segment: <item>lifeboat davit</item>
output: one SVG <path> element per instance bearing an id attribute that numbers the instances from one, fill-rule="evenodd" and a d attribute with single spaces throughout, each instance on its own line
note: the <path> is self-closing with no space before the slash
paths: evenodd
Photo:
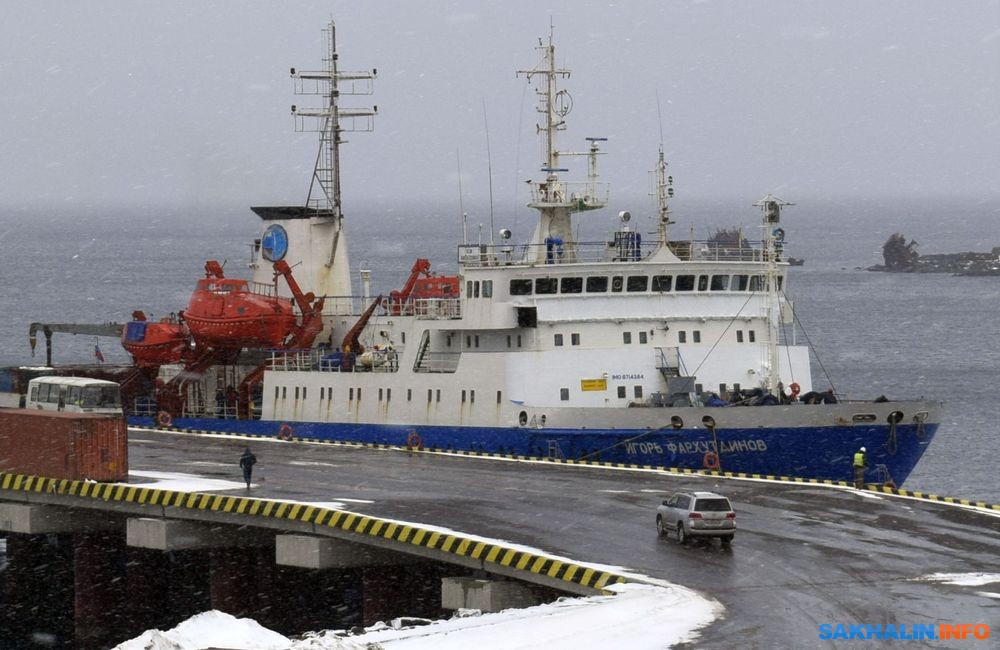
<path id="1" fill-rule="evenodd" d="M 123 329 L 121 339 L 122 346 L 133 358 L 136 366 L 144 368 L 155 367 L 166 364 L 180 363 L 188 347 L 189 332 L 183 323 L 174 314 L 157 322 L 148 321 L 143 311 L 135 311 L 131 322 L 127 323 Z"/>
<path id="2" fill-rule="evenodd" d="M 183 317 L 196 343 L 214 348 L 280 348 L 297 324 L 292 300 L 277 296 L 268 286 L 256 291 L 245 279 L 225 278 L 220 264 L 213 260 L 205 264 L 206 277 L 199 280 Z"/>

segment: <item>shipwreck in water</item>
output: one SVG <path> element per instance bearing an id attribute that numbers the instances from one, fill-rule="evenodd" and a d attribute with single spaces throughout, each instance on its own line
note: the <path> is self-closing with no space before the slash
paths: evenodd
<path id="1" fill-rule="evenodd" d="M 875 271 L 906 273 L 948 273 L 967 276 L 1000 275 L 1000 247 L 994 247 L 989 253 L 977 252 L 966 252 L 922 255 L 917 251 L 918 243 L 912 239 L 908 241 L 903 233 L 893 233 L 882 246 L 883 264 L 871 266 L 866 270 Z"/>

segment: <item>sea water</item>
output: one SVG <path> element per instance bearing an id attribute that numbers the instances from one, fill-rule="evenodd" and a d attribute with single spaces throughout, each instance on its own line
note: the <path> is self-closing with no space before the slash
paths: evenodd
<path id="1" fill-rule="evenodd" d="M 806 259 L 805 266 L 789 268 L 786 289 L 803 329 L 797 341 L 813 345 L 813 385 L 820 390 L 832 387 L 844 397 L 857 399 L 923 397 L 944 401 L 943 421 L 934 442 L 907 481 L 907 489 L 1000 503 L 1000 478 L 993 468 L 1000 458 L 1000 327 L 997 319 L 1000 277 L 959 277 L 946 274 L 891 274 L 866 271 L 866 267 L 881 263 L 881 244 L 897 231 L 918 242 L 921 253 L 988 251 L 999 244 L 1000 200 L 799 200 L 783 212 L 787 255 Z M 29 323 L 125 323 L 138 308 L 155 319 L 183 309 L 207 259 L 223 261 L 228 276 L 249 277 L 250 244 L 261 231 L 259 218 L 240 206 L 98 208 L 65 205 L 51 208 L 16 207 L 0 209 L 0 239 L 3 243 L 3 298 L 0 313 L 0 365 L 43 365 L 46 354 L 41 334 L 33 358 L 28 340 Z M 456 247 L 463 239 L 463 222 L 449 206 L 356 206 L 345 213 L 357 294 L 359 269 L 371 269 L 374 293 L 401 288 L 416 257 L 428 257 L 437 273 L 456 273 Z M 759 217 L 750 199 L 674 203 L 672 239 L 705 239 L 716 229 L 743 225 L 747 239 L 759 239 Z M 54 334 L 54 363 L 95 362 L 95 345 L 109 363 L 129 363 L 129 357 L 114 339 Z M 578 216 L 581 240 L 607 239 L 618 223 L 611 209 Z M 514 229 L 513 243 L 528 240 L 535 222 L 528 209 L 493 216 L 494 229 Z M 656 227 L 638 202 L 620 207 L 637 215 L 630 224 L 650 240 Z M 472 243 L 489 241 L 489 216 L 469 219 L 464 230 Z M 488 207 L 469 212 L 488 215 Z"/>

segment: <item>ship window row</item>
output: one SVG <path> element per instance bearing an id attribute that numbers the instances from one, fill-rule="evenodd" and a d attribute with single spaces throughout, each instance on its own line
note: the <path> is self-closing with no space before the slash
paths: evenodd
<path id="1" fill-rule="evenodd" d="M 596 293 L 611 293 L 676 292 L 763 292 L 767 286 L 766 276 L 747 274 L 680 274 L 676 275 L 590 276 L 571 276 L 558 278 L 512 279 L 509 286 L 510 296 Z M 778 276 L 778 290 L 783 287 L 783 278 Z"/>
<path id="2" fill-rule="evenodd" d="M 493 280 L 473 281 L 468 279 L 466 289 L 466 298 L 492 298 L 493 292 Z"/>
<path id="3" fill-rule="evenodd" d="M 556 347 L 560 347 L 564 345 L 564 336 L 561 332 L 554 335 L 554 344 Z M 580 334 L 578 333 L 571 333 L 570 337 L 571 345 L 575 346 L 579 346 L 581 341 Z"/>
<path id="4" fill-rule="evenodd" d="M 475 404 L 476 400 L 476 391 L 472 389 L 462 389 L 460 395 L 461 403 Z M 441 402 L 442 389 L 427 389 L 427 404 Z M 392 388 L 377 388 L 378 401 L 391 402 Z M 362 394 L 362 387 L 348 387 L 348 401 L 361 400 Z M 334 391 L 333 387 L 320 387 L 320 401 L 333 400 Z M 275 398 L 287 399 L 287 386 L 275 386 Z M 306 399 L 307 393 L 306 387 L 294 387 L 295 400 Z M 411 402 L 413 398 L 413 388 L 406 388 L 406 402 Z M 502 402 L 502 391 L 497 390 L 496 395 L 496 402 L 499 406 Z"/>

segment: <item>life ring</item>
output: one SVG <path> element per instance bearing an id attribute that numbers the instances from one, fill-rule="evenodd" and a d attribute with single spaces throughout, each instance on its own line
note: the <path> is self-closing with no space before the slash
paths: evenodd
<path id="1" fill-rule="evenodd" d="M 796 399 L 800 393 L 801 389 L 800 385 L 794 382 L 789 385 L 791 396 Z"/>
<path id="2" fill-rule="evenodd" d="M 703 465 L 705 469 L 712 470 L 718 470 L 720 467 L 720 461 L 717 453 L 713 451 L 707 451 L 703 457 Z"/>
<path id="3" fill-rule="evenodd" d="M 292 440 L 294 433 L 294 429 L 289 423 L 285 423 L 280 426 L 278 433 L 278 438 L 284 440 Z"/>
<path id="4" fill-rule="evenodd" d="M 415 449 L 419 450 L 423 450 L 423 446 L 421 436 L 415 431 L 411 431 L 408 435 L 406 440 L 406 444 L 407 448 L 411 450 Z"/>
<path id="5" fill-rule="evenodd" d="M 168 428 L 173 425 L 173 421 L 172 417 L 170 413 L 166 411 L 160 411 L 157 416 L 157 421 L 158 425 L 164 428 Z"/>

